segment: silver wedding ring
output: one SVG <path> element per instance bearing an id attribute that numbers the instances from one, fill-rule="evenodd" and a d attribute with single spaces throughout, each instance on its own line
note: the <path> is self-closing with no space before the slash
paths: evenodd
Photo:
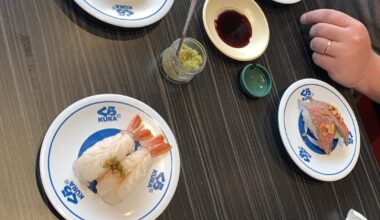
<path id="1" fill-rule="evenodd" d="M 327 44 L 327 46 L 324 52 L 324 55 L 328 55 L 329 50 L 332 44 L 332 42 L 330 39 Z"/>

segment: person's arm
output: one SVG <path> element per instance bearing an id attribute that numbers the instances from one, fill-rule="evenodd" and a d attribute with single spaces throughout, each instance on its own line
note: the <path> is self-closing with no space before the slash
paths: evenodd
<path id="1" fill-rule="evenodd" d="M 314 24 L 310 30 L 311 41 L 310 46 L 313 51 L 313 60 L 315 64 L 326 70 L 329 75 L 333 80 L 346 87 L 355 89 L 374 100 L 380 103 L 380 56 L 373 51 L 368 32 L 364 25 L 359 21 L 341 12 L 329 9 L 321 9 L 309 12 L 301 16 L 301 23 L 306 24 Z"/>

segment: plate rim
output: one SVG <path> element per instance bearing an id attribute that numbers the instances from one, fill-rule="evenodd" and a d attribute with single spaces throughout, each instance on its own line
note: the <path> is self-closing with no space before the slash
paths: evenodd
<path id="1" fill-rule="evenodd" d="M 280 0 L 272 0 L 275 2 L 282 4 L 294 4 L 299 2 L 303 0 L 286 0 L 288 1 Z"/>
<path id="2" fill-rule="evenodd" d="M 342 94 L 338 91 L 332 86 L 325 82 L 317 79 L 310 78 L 306 78 L 297 81 L 290 85 L 286 90 L 282 96 L 279 106 L 278 113 L 278 125 L 281 139 L 286 150 L 288 154 L 296 165 L 304 172 L 311 177 L 322 181 L 331 182 L 336 181 L 342 179 L 348 175 L 352 171 L 356 164 L 360 153 L 361 143 L 360 135 L 360 131 L 356 117 L 354 112 L 349 104 Z M 298 157 L 294 154 L 293 149 L 288 143 L 283 121 L 284 121 L 284 114 L 282 114 L 285 110 L 287 102 L 294 91 L 300 87 L 307 84 L 312 84 L 324 86 L 331 90 L 331 92 L 338 96 L 346 107 L 351 115 L 352 115 L 353 125 L 358 134 L 356 135 L 357 143 L 357 148 L 354 152 L 354 156 L 351 163 L 341 172 L 336 174 L 330 175 L 323 175 L 316 172 L 312 170 L 301 162 Z"/>
<path id="3" fill-rule="evenodd" d="M 125 95 L 113 94 L 98 94 L 78 100 L 67 107 L 55 117 L 44 136 L 42 144 L 41 144 L 39 160 L 40 177 L 43 189 L 50 202 L 54 208 L 62 217 L 70 219 L 75 216 L 65 209 L 64 204 L 60 203 L 59 198 L 57 199 L 54 191 L 49 184 L 48 167 L 43 166 L 48 162 L 49 147 L 55 132 L 59 129 L 60 124 L 64 122 L 67 117 L 84 107 L 101 101 L 107 102 L 108 101 L 127 103 L 135 107 L 134 103 L 138 103 L 139 106 L 148 111 L 147 115 L 151 116 L 153 119 L 158 121 L 161 126 L 161 129 L 167 133 L 168 137 L 172 139 L 172 143 L 175 145 L 176 149 L 173 153 L 172 160 L 173 160 L 172 171 L 172 185 L 167 187 L 167 191 L 156 205 L 155 208 L 140 218 L 141 219 L 157 218 L 166 208 L 168 206 L 174 195 L 178 184 L 180 172 L 180 158 L 178 145 L 175 137 L 171 129 L 167 123 L 158 112 L 144 102 Z M 153 112 L 153 115 L 148 114 Z"/>
<path id="4" fill-rule="evenodd" d="M 215 39 L 211 37 L 211 31 L 207 24 L 207 17 L 206 19 L 208 3 L 212 0 L 206 0 L 203 7 L 202 12 L 202 17 L 203 25 L 208 37 L 214 46 L 221 52 L 228 57 L 238 61 L 251 61 L 256 59 L 263 55 L 266 50 L 268 47 L 270 39 L 270 31 L 269 24 L 264 12 L 263 11 L 259 5 L 253 0 L 249 1 L 255 6 L 253 7 L 257 7 L 259 11 L 261 16 L 264 18 L 268 32 L 268 36 L 267 36 L 265 44 L 262 51 L 259 52 L 259 53 L 242 58 L 238 56 L 233 53 L 229 52 L 229 50 L 217 43 Z M 226 44 L 228 48 L 230 46 Z"/>
<path id="5" fill-rule="evenodd" d="M 138 19 L 123 19 L 112 16 L 105 13 L 95 7 L 88 2 L 88 0 L 74 0 L 80 7 L 92 16 L 106 23 L 116 26 L 126 28 L 138 28 L 148 26 L 156 22 L 157 22 L 165 16 L 170 10 L 175 0 L 165 0 L 164 4 L 160 7 L 161 8 L 151 15 L 147 17 Z"/>

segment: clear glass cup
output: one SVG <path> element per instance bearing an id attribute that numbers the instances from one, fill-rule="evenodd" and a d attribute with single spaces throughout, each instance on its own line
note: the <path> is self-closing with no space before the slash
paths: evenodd
<path id="1" fill-rule="evenodd" d="M 184 44 L 198 52 L 198 54 L 202 56 L 203 61 L 199 68 L 194 69 L 190 69 L 182 65 L 180 61 L 177 56 L 176 52 L 180 41 L 180 39 L 175 40 L 172 45 L 163 51 L 160 57 L 160 71 L 163 76 L 168 80 L 174 83 L 186 83 L 190 81 L 193 77 L 201 72 L 204 68 L 207 61 L 207 55 L 205 50 L 201 43 L 195 39 L 188 37 L 184 39 L 183 44 Z"/>

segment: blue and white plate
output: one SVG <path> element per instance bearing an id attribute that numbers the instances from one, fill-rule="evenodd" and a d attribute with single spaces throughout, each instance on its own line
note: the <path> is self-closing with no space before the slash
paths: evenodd
<path id="1" fill-rule="evenodd" d="M 283 4 L 292 4 L 300 2 L 302 0 L 272 0 L 275 2 Z"/>
<path id="2" fill-rule="evenodd" d="M 46 134 L 41 148 L 40 159 L 40 171 L 43 187 L 50 201 L 57 211 L 66 219 L 156 219 L 168 205 L 176 189 L 180 171 L 180 158 L 177 143 L 171 130 L 162 117 L 149 106 L 135 99 L 126 96 L 106 94 L 89 97 L 76 102 L 64 110 L 52 123 Z M 150 129 L 154 135 L 162 134 L 166 137 L 166 141 L 172 146 L 171 151 L 160 157 L 154 159 L 153 165 L 145 179 L 133 193 L 120 204 L 112 206 L 105 203 L 92 191 L 86 186 L 79 183 L 74 175 L 72 165 L 81 153 L 98 141 L 115 134 L 126 127 L 135 114 L 140 114 L 146 128 Z"/>
<path id="3" fill-rule="evenodd" d="M 173 4 L 174 0 L 107 0 L 75 0 L 75 2 L 87 12 L 100 20 L 113 25 L 123 27 L 143 27 L 154 23 L 160 19 L 167 14 Z"/>
<path id="4" fill-rule="evenodd" d="M 278 113 L 278 124 L 282 140 L 289 155 L 299 168 L 312 177 L 319 180 L 326 181 L 335 181 L 343 178 L 349 174 L 356 164 L 360 150 L 360 133 L 356 118 L 350 106 L 342 95 L 334 88 L 328 84 L 322 81 L 314 79 L 303 79 L 292 84 L 285 92 L 281 100 Z M 341 138 L 336 137 L 333 143 L 333 151 L 327 156 L 318 146 L 316 138 L 305 125 L 300 111 L 298 107 L 298 100 L 307 101 L 311 96 L 317 100 L 323 101 L 331 104 L 337 107 L 341 114 L 350 132 L 348 146 L 346 146 Z M 303 135 L 305 132 L 307 135 Z"/>

